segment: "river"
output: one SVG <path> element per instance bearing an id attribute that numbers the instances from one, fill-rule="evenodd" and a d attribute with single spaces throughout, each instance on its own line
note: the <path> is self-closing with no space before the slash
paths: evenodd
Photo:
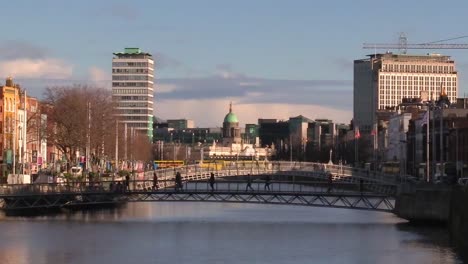
<path id="1" fill-rule="evenodd" d="M 462 263 L 449 245 L 445 229 L 414 227 L 388 213 L 355 210 L 290 206 L 222 203 L 168 202 L 153 203 L 131 203 L 120 209 L 81 212 L 37 217 L 0 217 L 0 264 L 18 264 L 111 263 L 115 264 L 126 263 L 186 263 L 201 264 L 224 263 L 266 263 L 270 264 L 323 263 Z"/>

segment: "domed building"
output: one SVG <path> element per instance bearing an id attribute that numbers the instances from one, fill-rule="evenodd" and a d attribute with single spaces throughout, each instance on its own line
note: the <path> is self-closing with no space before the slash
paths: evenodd
<path id="1" fill-rule="evenodd" d="M 274 153 L 274 149 L 266 148 L 260 148 L 253 144 L 246 144 L 242 139 L 242 130 L 239 126 L 239 121 L 236 115 L 232 110 L 232 102 L 229 106 L 229 111 L 226 115 L 223 121 L 222 134 L 222 142 L 213 142 L 213 145 L 209 147 L 208 152 L 209 158 L 224 160 L 253 159 L 259 160 L 260 159 L 267 159 Z"/>
<path id="2" fill-rule="evenodd" d="M 237 117 L 232 111 L 232 103 L 230 103 L 229 109 L 229 113 L 225 116 L 223 124 L 222 134 L 223 136 L 223 140 L 222 142 L 223 146 L 229 146 L 233 144 L 237 144 L 241 143 L 241 130 L 239 126 L 239 122 Z"/>

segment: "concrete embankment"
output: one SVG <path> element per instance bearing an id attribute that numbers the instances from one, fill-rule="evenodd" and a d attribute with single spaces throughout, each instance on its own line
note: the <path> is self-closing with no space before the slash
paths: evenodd
<path id="1" fill-rule="evenodd" d="M 422 224 L 426 224 L 439 223 L 447 226 L 450 236 L 452 245 L 457 249 L 457 251 L 465 261 L 468 261 L 468 187 L 456 186 L 447 187 L 435 186 L 410 186 L 412 187 L 405 186 L 397 197 L 395 207 L 395 214 L 402 218 L 406 219 L 413 223 Z"/>
<path id="2" fill-rule="evenodd" d="M 451 240 L 453 244 L 457 249 L 464 259 L 468 260 L 468 188 L 455 188 L 452 193 L 450 214 L 449 221 L 449 228 Z"/>
<path id="3" fill-rule="evenodd" d="M 433 186 L 414 186 L 411 188 L 403 188 L 397 196 L 395 207 L 395 214 L 400 217 L 415 223 L 421 222 L 422 223 L 447 223 L 449 218 L 451 195 L 451 190 L 449 187 Z"/>

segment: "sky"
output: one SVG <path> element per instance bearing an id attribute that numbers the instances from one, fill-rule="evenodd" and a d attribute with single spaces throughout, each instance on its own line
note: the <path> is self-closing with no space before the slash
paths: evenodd
<path id="1" fill-rule="evenodd" d="M 362 49 L 362 43 L 397 43 L 401 32 L 405 32 L 409 43 L 423 43 L 468 35 L 467 20 L 468 1 L 367 1 L 251 0 L 222 1 L 218 0 L 124 1 L 96 0 L 66 1 L 36 1 L 17 0 L 2 2 L 0 21 L 0 79 L 10 76 L 32 95 L 41 98 L 45 87 L 84 84 L 110 88 L 112 53 L 122 51 L 126 47 L 138 47 L 154 56 L 156 63 L 155 78 L 155 116 L 164 119 L 192 118 L 198 127 L 220 127 L 231 102 L 241 124 L 256 123 L 258 118 L 288 119 L 293 116 L 302 115 L 312 119 L 327 118 L 342 123 L 349 123 L 352 117 L 353 60 L 362 58 L 375 51 Z M 460 81 L 459 97 L 468 92 L 468 50 L 413 50 L 414 55 L 435 52 L 452 56 L 458 68 Z M 447 43 L 468 43 L 467 37 Z"/>

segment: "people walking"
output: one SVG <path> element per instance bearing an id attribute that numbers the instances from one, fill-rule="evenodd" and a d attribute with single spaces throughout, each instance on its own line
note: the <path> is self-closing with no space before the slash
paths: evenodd
<path id="1" fill-rule="evenodd" d="M 271 179 L 269 175 L 266 175 L 265 179 L 265 183 L 264 190 L 269 190 L 270 192 L 270 187 Z"/>
<path id="2" fill-rule="evenodd" d="M 209 180 L 210 188 L 211 186 L 211 191 L 214 191 L 215 180 L 215 176 L 213 172 L 211 172 Z"/>
<path id="3" fill-rule="evenodd" d="M 255 190 L 252 188 L 252 179 L 250 173 L 247 175 L 247 180 L 246 191 L 250 190 L 249 189 L 253 191 Z"/>
<path id="4" fill-rule="evenodd" d="M 333 183 L 333 176 L 331 172 L 329 172 L 328 175 L 328 186 L 327 193 L 330 193 L 332 191 Z"/>
<path id="5" fill-rule="evenodd" d="M 175 181 L 176 191 L 183 191 L 183 187 L 182 178 L 180 172 L 177 172 L 175 177 Z"/>
<path id="6" fill-rule="evenodd" d="M 153 190 L 158 190 L 158 178 L 157 173 L 158 172 L 154 171 L 153 176 Z"/>
<path id="7" fill-rule="evenodd" d="M 127 174 L 125 177 L 125 189 L 126 191 L 130 191 L 130 186 L 129 188 L 130 182 L 130 176 Z"/>

